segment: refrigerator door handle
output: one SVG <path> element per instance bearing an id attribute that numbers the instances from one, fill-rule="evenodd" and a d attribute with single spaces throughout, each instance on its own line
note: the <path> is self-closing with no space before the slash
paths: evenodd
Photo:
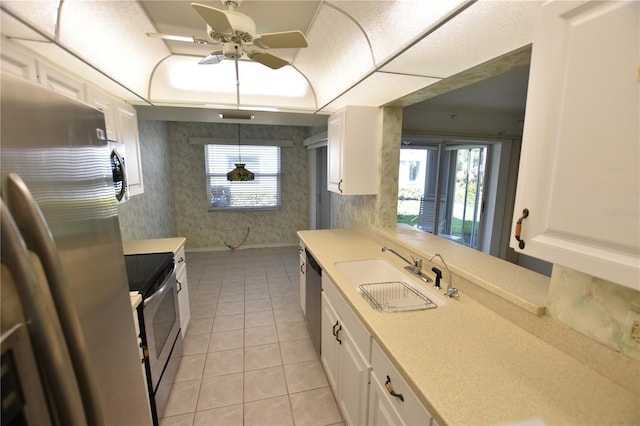
<path id="1" fill-rule="evenodd" d="M 3 264 L 10 270 L 25 315 L 40 371 L 48 390 L 47 396 L 54 411 L 52 415 L 57 420 L 53 423 L 72 425 L 83 425 L 87 424 L 79 389 L 77 385 L 71 359 L 66 346 L 62 343 L 64 338 L 61 327 L 50 292 L 34 270 L 30 255 L 13 218 L 3 200 L 0 200 L 0 254 Z"/>
<path id="2" fill-rule="evenodd" d="M 81 396 L 87 421 L 90 425 L 99 425 L 103 424 L 103 418 L 97 386 L 94 381 L 89 363 L 90 359 L 78 315 L 71 301 L 71 297 L 68 293 L 69 285 L 52 234 L 38 205 L 31 193 L 22 179 L 16 173 L 8 173 L 6 183 L 6 198 L 28 248 L 38 256 L 42 264 L 57 313 L 60 321 L 71 359 Z"/>

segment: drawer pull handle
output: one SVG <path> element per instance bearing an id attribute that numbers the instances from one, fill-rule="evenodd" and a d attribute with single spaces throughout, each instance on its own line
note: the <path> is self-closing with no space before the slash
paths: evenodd
<path id="1" fill-rule="evenodd" d="M 338 189 L 341 194 L 343 193 L 343 191 L 341 187 L 343 180 L 344 179 L 340 179 L 339 183 L 338 184 Z"/>
<path id="2" fill-rule="evenodd" d="M 182 263 L 186 261 L 185 260 L 184 257 L 180 257 L 178 261 L 178 263 Z"/>
<path id="3" fill-rule="evenodd" d="M 300 271 L 303 275 L 305 272 L 304 270 L 305 262 L 301 262 L 303 263 L 300 266 Z"/>
<path id="4" fill-rule="evenodd" d="M 341 325 L 336 331 L 335 335 L 336 339 L 340 345 L 341 343 L 342 345 L 342 342 L 340 338 L 339 337 L 339 332 L 341 331 L 342 327 Z"/>
<path id="5" fill-rule="evenodd" d="M 177 285 L 177 293 L 181 292 L 182 290 L 182 283 L 178 281 L 176 281 Z"/>
<path id="6" fill-rule="evenodd" d="M 385 383 L 385 386 L 388 392 L 393 396 L 398 398 L 403 402 L 404 402 L 404 398 L 402 394 L 396 394 L 391 385 L 391 380 L 389 376 L 387 374 L 387 379 Z"/>
<path id="7" fill-rule="evenodd" d="M 523 239 L 521 239 L 522 224 L 523 220 L 527 218 L 529 215 L 529 211 L 526 207 L 524 210 L 523 208 L 522 216 L 518 219 L 516 223 L 515 234 L 515 238 L 519 243 L 519 247 L 521 250 L 525 248 L 525 243 Z"/>
<path id="8" fill-rule="evenodd" d="M 336 325 L 335 323 L 332 328 L 332 333 L 335 338 L 336 336 L 336 328 L 339 324 L 339 321 L 336 321 Z"/>

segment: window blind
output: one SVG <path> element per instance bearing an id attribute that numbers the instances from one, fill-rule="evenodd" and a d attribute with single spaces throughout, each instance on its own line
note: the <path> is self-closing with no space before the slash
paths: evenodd
<path id="1" fill-rule="evenodd" d="M 263 210 L 280 209 L 280 147 L 276 146 L 212 145 L 214 144 L 205 145 L 205 161 L 209 210 L 238 210 L 259 209 Z M 255 180 L 246 182 L 227 182 L 226 174 L 234 168 L 236 163 L 246 163 L 246 168 L 255 174 Z"/>

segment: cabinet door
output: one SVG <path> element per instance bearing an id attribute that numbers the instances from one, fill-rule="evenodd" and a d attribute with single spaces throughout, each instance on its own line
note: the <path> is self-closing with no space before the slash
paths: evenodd
<path id="1" fill-rule="evenodd" d="M 37 83 L 37 64 L 36 59 L 28 55 L 11 44 L 7 40 L 2 40 L 2 45 L 0 51 L 0 63 L 2 71 L 7 72 L 16 76 L 23 78 L 32 82 Z"/>
<path id="2" fill-rule="evenodd" d="M 125 103 L 119 103 L 116 108 L 116 121 L 118 137 L 118 142 L 125 144 L 125 148 L 126 156 L 125 161 L 130 192 L 131 196 L 143 193 L 143 177 L 141 163 L 139 140 L 136 111 L 133 107 Z"/>
<path id="3" fill-rule="evenodd" d="M 387 392 L 381 381 L 373 371 L 371 374 L 371 381 L 369 402 L 368 411 L 368 424 L 372 426 L 393 426 L 402 425 L 403 423 L 400 417 L 392 405 L 390 404 L 386 394 Z"/>
<path id="4" fill-rule="evenodd" d="M 299 250 L 299 256 L 300 280 L 299 284 L 300 294 L 300 305 L 304 315 L 306 316 L 306 262 L 306 257 L 304 244 L 300 242 L 298 250 Z"/>
<path id="5" fill-rule="evenodd" d="M 339 371 L 338 375 L 340 394 L 337 398 L 342 413 L 347 423 L 354 426 L 367 424 L 367 410 L 369 387 L 368 385 L 370 368 L 367 362 L 360 353 L 347 327 L 343 326 L 338 335 L 342 343 L 340 348 Z"/>
<path id="6" fill-rule="evenodd" d="M 180 315 L 181 333 L 183 338 L 185 337 L 190 321 L 190 306 L 189 291 L 187 271 L 184 247 L 181 247 L 175 255 L 174 260 L 177 269 L 176 278 L 178 289 L 178 299 Z"/>
<path id="7" fill-rule="evenodd" d="M 526 254 L 640 290 L 640 168 L 638 164 L 640 153 L 638 64 L 640 47 L 640 2 L 573 2 L 555 1 L 546 3 L 542 8 L 534 38 L 521 158 L 513 226 L 527 208 L 530 214 L 522 222 L 521 244 L 512 238 L 512 247 Z"/>
<path id="8" fill-rule="evenodd" d="M 321 360 L 329 383 L 335 393 L 338 393 L 338 368 L 340 344 L 333 333 L 340 328 L 340 323 L 336 312 L 323 291 L 322 297 L 321 348 Z"/>
<path id="9" fill-rule="evenodd" d="M 44 86 L 56 92 L 83 102 L 87 101 L 86 100 L 85 86 L 83 82 L 60 71 L 40 62 L 38 65 L 39 71 L 39 83 Z"/>
<path id="10" fill-rule="evenodd" d="M 87 86 L 87 103 L 99 109 L 104 113 L 106 130 L 108 140 L 113 141 L 117 140 L 115 112 L 115 104 L 113 98 L 109 95 L 91 86 Z"/>
<path id="11" fill-rule="evenodd" d="M 344 120 L 345 112 L 343 111 L 330 117 L 328 124 L 328 136 L 327 143 L 328 149 L 327 153 L 328 157 L 328 190 L 337 193 L 342 193 L 342 169 L 343 165 L 342 150 L 342 146 L 344 142 L 345 124 Z"/>

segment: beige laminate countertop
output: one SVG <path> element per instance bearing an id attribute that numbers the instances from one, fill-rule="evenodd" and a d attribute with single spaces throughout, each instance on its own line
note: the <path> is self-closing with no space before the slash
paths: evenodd
<path id="1" fill-rule="evenodd" d="M 546 425 L 589 425 L 640 424 L 640 397 L 492 311 L 462 292 L 459 300 L 448 300 L 446 306 L 431 310 L 399 313 L 380 313 L 372 309 L 356 290 L 334 266 L 336 262 L 379 258 L 402 268 L 402 260 L 381 251 L 379 241 L 354 230 L 299 231 L 299 236 L 352 308 L 412 387 L 420 399 L 440 424 L 465 425 L 499 424 L 540 418 Z"/>
<path id="2" fill-rule="evenodd" d="M 176 253 L 179 248 L 185 244 L 186 239 L 183 237 L 174 237 L 172 238 L 146 239 L 142 240 L 133 240 L 123 241 L 123 250 L 125 255 L 130 254 L 159 253 L 168 252 Z"/>

